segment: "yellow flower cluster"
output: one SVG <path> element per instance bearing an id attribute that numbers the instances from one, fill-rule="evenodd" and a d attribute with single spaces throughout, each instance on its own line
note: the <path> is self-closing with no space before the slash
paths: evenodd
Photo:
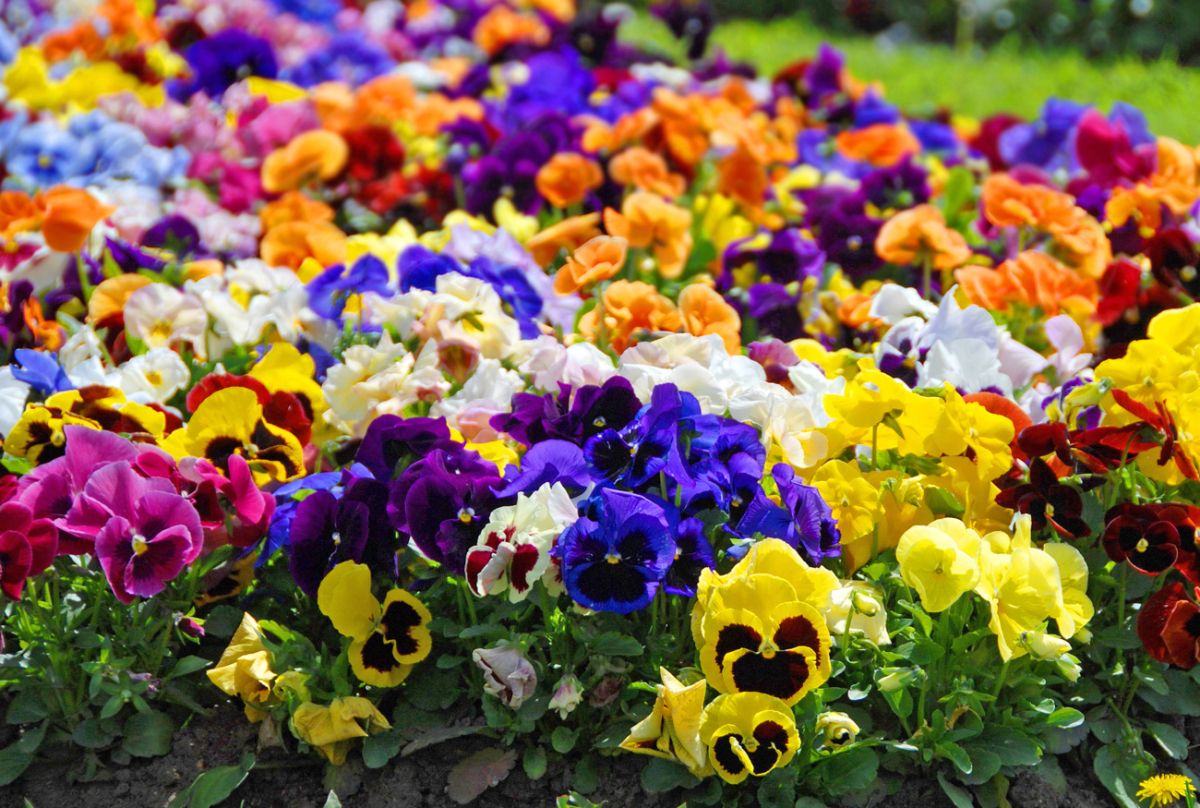
<path id="1" fill-rule="evenodd" d="M 1004 661 L 1027 654 L 1046 659 L 1059 659 L 1071 649 L 1065 640 L 1080 634 L 1095 612 L 1087 593 L 1088 566 L 1078 550 L 1064 543 L 1046 543 L 1041 549 L 1031 543 L 1029 517 L 1021 516 L 1011 537 L 1004 531 L 994 531 L 982 536 L 957 519 L 945 518 L 909 528 L 900 539 L 896 555 L 904 582 L 915 590 L 925 610 L 934 614 L 950 608 L 965 594 L 973 591 L 989 604 L 991 615 L 989 626 L 996 637 L 1000 655 Z M 1057 634 L 1048 631 L 1048 620 L 1056 622 Z"/>

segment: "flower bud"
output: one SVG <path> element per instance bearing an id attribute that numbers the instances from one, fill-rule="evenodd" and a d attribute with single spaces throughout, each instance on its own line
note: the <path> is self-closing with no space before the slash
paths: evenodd
<path id="1" fill-rule="evenodd" d="M 817 718 L 815 725 L 816 734 L 824 747 L 838 748 L 854 742 L 860 729 L 856 722 L 843 712 L 829 711 L 820 714 Z"/>
<path id="2" fill-rule="evenodd" d="M 559 680 L 549 704 L 549 709 L 558 711 L 560 718 L 564 719 L 581 703 L 583 696 L 583 687 L 579 679 L 574 674 L 568 674 Z"/>

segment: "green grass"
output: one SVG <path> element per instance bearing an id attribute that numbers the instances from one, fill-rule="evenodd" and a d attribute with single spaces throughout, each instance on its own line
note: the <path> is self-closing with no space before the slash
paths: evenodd
<path id="1" fill-rule="evenodd" d="M 1030 118 L 1037 113 L 1046 97 L 1055 96 L 1094 104 L 1106 111 L 1114 101 L 1127 101 L 1143 110 L 1154 133 L 1173 137 L 1190 144 L 1200 143 L 1200 115 L 1196 111 L 1196 100 L 1200 98 L 1200 72 L 1166 61 L 1148 63 L 1128 58 L 1099 63 L 1072 52 L 1023 52 L 1006 46 L 981 54 L 961 54 L 946 46 L 912 45 L 885 50 L 869 37 L 830 36 L 799 17 L 765 22 L 738 20 L 719 23 L 712 40 L 733 58 L 752 62 L 768 74 L 795 60 L 811 56 L 824 40 L 844 51 L 850 72 L 861 80 L 882 82 L 886 97 L 911 114 L 928 114 L 941 107 L 977 118 L 1004 111 Z M 677 57 L 681 52 L 659 21 L 640 15 L 629 23 L 625 32 L 631 41 L 654 46 Z"/>

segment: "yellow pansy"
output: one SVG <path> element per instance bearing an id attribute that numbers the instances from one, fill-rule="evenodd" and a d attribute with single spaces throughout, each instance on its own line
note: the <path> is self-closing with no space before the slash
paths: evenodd
<path id="1" fill-rule="evenodd" d="M 628 735 L 621 743 L 621 748 L 631 752 L 649 755 L 679 762 L 696 777 L 704 777 L 711 773 L 705 748 L 700 739 L 699 729 L 704 706 L 706 682 L 702 679 L 686 686 L 665 668 L 660 668 L 661 683 L 657 688 L 656 699 L 650 714 L 632 727 Z"/>
<path id="2" fill-rule="evenodd" d="M 344 697 L 335 699 L 328 705 L 319 705 L 309 702 L 300 706 L 292 716 L 291 723 L 295 734 L 304 741 L 315 748 L 332 764 L 338 766 L 342 765 L 355 739 L 362 738 L 390 729 L 391 725 L 373 703 L 362 697 Z"/>
<path id="3" fill-rule="evenodd" d="M 926 449 L 930 454 L 953 456 L 966 454 L 971 449 L 980 480 L 989 481 L 1005 473 L 1012 464 L 1011 443 L 1014 436 L 1013 423 L 1007 418 L 992 413 L 978 403 L 965 401 L 957 391 L 948 385 L 944 389 L 945 403 L 940 419 L 930 431 L 925 442 Z"/>
<path id="4" fill-rule="evenodd" d="M 432 617 L 427 608 L 412 594 L 402 589 L 391 589 L 381 605 L 371 592 L 371 575 L 368 566 L 345 560 L 337 565 L 325 576 L 318 590 L 318 606 L 341 634 L 352 639 L 348 652 L 351 668 L 361 681 L 379 687 L 394 687 L 405 680 L 415 665 L 427 657 L 432 647 L 432 637 L 427 627 Z"/>
<path id="5" fill-rule="evenodd" d="M 776 768 L 786 767 L 799 749 L 800 741 L 791 709 L 779 699 L 760 693 L 738 693 L 719 696 L 704 711 L 700 731 L 701 740 L 707 749 L 709 762 L 720 777 L 731 784 L 741 783 L 749 776 L 764 776 Z"/>
<path id="6" fill-rule="evenodd" d="M 1040 630 L 1046 620 L 1061 617 L 1069 626 L 1073 619 L 1072 614 L 1066 611 L 1059 568 L 1053 555 L 1031 545 L 1028 529 L 1019 522 L 1017 531 L 1013 534 L 1012 551 L 1008 556 L 999 555 L 994 557 L 993 579 L 995 587 L 988 598 L 991 610 L 989 627 L 996 636 L 999 653 L 1004 660 L 1023 655 L 1028 651 L 1021 637 L 1028 632 Z"/>
<path id="7" fill-rule="evenodd" d="M 100 426 L 92 420 L 75 415 L 71 412 L 34 403 L 27 405 L 25 410 L 4 438 L 3 450 L 12 456 L 27 459 L 35 464 L 48 462 L 64 454 L 66 438 L 64 427 L 74 425 L 100 430 Z"/>
<path id="8" fill-rule="evenodd" d="M 294 434 L 265 421 L 257 395 L 251 390 L 243 387 L 230 387 L 215 392 L 201 403 L 185 426 L 172 433 L 161 445 L 176 457 L 204 457 L 226 472 L 229 458 L 234 454 L 241 455 L 247 462 L 257 485 L 262 486 L 272 481 L 283 482 L 300 477 L 305 471 L 303 450 Z"/>
<path id="9" fill-rule="evenodd" d="M 262 710 L 272 699 L 276 675 L 271 668 L 272 663 L 270 654 L 263 644 L 258 623 L 252 615 L 244 613 L 240 624 L 218 662 L 206 675 L 211 682 L 225 693 L 243 699 L 246 718 L 253 722 L 261 721 L 267 714 Z"/>
<path id="10" fill-rule="evenodd" d="M 537 217 L 522 214 L 508 197 L 502 197 L 494 204 L 494 216 L 499 227 L 514 237 L 519 243 L 523 244 L 537 234 L 540 228 Z"/>
<path id="11" fill-rule="evenodd" d="M 978 558 L 980 551 L 980 537 L 958 519 L 938 519 L 930 524 L 910 527 L 901 537 L 896 550 L 896 556 L 903 580 L 916 591 L 925 610 L 931 613 L 941 612 L 955 603 L 961 596 L 975 587 L 980 577 Z"/>

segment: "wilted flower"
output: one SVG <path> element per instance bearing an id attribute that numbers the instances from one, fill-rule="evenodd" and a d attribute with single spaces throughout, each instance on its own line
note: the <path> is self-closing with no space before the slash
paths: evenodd
<path id="1" fill-rule="evenodd" d="M 293 729 L 299 738 L 319 750 L 324 757 L 335 766 L 343 765 L 353 740 L 388 730 L 392 727 L 385 717 L 369 700 L 359 697 L 343 697 L 334 699 L 328 706 L 309 703 L 302 704 L 293 714 L 291 721 Z"/>
<path id="2" fill-rule="evenodd" d="M 703 678 L 686 686 L 665 668 L 660 668 L 661 684 L 657 686 L 656 699 L 650 714 L 632 727 L 628 735 L 621 743 L 621 748 L 634 752 L 676 761 L 687 768 L 694 776 L 703 777 L 711 772 L 705 747 L 700 738 L 700 727 L 704 706 L 706 687 Z"/>
<path id="3" fill-rule="evenodd" d="M 515 711 L 536 692 L 537 675 L 532 665 L 517 647 L 508 642 L 501 642 L 490 648 L 477 648 L 472 653 L 472 659 L 484 673 L 484 690 Z"/>

